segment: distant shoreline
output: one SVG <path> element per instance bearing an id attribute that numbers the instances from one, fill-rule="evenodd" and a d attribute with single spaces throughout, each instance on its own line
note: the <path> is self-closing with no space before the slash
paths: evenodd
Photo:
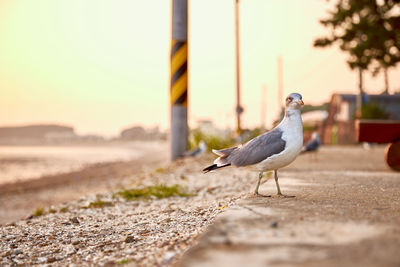
<path id="1" fill-rule="evenodd" d="M 153 139 L 155 140 L 129 140 L 129 141 L 116 138 L 116 139 L 107 140 L 91 141 L 84 141 L 80 140 L 72 141 L 59 142 L 45 141 L 41 139 L 40 140 L 30 139 L 32 140 L 24 139 L 26 140 L 19 139 L 15 139 L 15 140 L 0 138 L 0 146 L 86 146 L 90 147 L 91 146 L 97 146 L 101 145 L 103 146 L 122 145 L 138 143 L 138 142 L 142 143 L 165 142 L 165 140 Z"/>
<path id="2" fill-rule="evenodd" d="M 127 177 L 140 174 L 169 163 L 168 156 L 167 142 L 141 142 L 130 145 L 141 151 L 141 156 L 132 160 L 125 161 L 98 163 L 91 164 L 79 170 L 66 173 L 51 175 L 47 175 L 34 179 L 0 184 L 0 202 L 3 203 L 0 209 L 0 224 L 6 223 L 20 219 L 28 215 L 37 207 L 47 207 L 79 198 L 86 195 L 104 192 L 123 187 Z"/>
<path id="3" fill-rule="evenodd" d="M 0 194 L 16 193 L 20 193 L 30 191 L 40 190 L 45 188 L 48 189 L 52 187 L 56 187 L 60 185 L 66 185 L 82 181 L 83 180 L 92 179 L 92 172 L 100 172 L 109 169 L 113 169 L 127 165 L 135 163 L 135 159 L 131 161 L 123 161 L 115 162 L 97 163 L 91 164 L 78 170 L 62 173 L 51 175 L 46 175 L 35 178 L 28 179 L 24 180 L 19 180 L 12 182 L 0 183 Z M 80 177 L 77 180 L 76 177 Z"/>

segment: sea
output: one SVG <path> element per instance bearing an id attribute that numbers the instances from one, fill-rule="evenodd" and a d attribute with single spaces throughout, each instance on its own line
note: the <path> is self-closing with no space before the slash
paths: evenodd
<path id="1" fill-rule="evenodd" d="M 134 160 L 142 155 L 139 150 L 129 146 L 98 145 L 76 146 L 68 145 L 70 146 L 0 146 L 0 184 L 17 182 L 31 179 L 35 179 L 43 176 L 67 173 L 79 170 L 91 165 L 99 163 L 105 163 Z"/>

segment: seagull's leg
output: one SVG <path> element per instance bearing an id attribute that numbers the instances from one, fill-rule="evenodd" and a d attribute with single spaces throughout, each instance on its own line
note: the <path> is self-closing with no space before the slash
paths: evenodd
<path id="1" fill-rule="evenodd" d="M 289 197 L 287 198 L 296 197 L 294 196 L 290 196 L 282 194 L 280 188 L 278 181 L 277 170 L 274 170 L 274 175 L 277 188 L 277 195 L 280 197 Z"/>
<path id="2" fill-rule="evenodd" d="M 254 194 L 258 196 L 267 197 L 272 197 L 269 195 L 264 195 L 259 193 L 258 191 L 260 184 L 263 174 L 262 170 L 259 174 L 259 178 L 258 181 Z"/>

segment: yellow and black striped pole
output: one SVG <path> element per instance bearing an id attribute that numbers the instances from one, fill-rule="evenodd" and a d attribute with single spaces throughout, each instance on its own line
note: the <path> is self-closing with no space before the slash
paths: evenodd
<path id="1" fill-rule="evenodd" d="M 188 80 L 187 65 L 188 47 L 186 41 L 182 41 L 172 40 L 171 49 L 171 80 L 170 95 L 171 105 L 182 105 L 187 107 L 187 90 Z"/>
<path id="2" fill-rule="evenodd" d="M 188 73 L 187 69 L 188 63 L 187 27 L 188 0 L 173 0 L 172 11 L 172 30 L 171 53 L 171 76 L 170 93 L 171 115 L 171 159 L 174 160 L 182 156 L 188 147 L 188 114 L 187 110 L 188 104 Z"/>

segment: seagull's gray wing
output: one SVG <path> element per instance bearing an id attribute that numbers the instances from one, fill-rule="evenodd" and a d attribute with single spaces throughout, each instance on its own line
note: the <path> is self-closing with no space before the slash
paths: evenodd
<path id="1" fill-rule="evenodd" d="M 305 151 L 314 151 L 318 149 L 320 145 L 320 140 L 318 139 L 314 139 L 310 141 L 305 145 Z"/>
<path id="2" fill-rule="evenodd" d="M 276 128 L 270 131 L 251 140 L 240 148 L 236 149 L 228 156 L 227 161 L 236 166 L 243 166 L 255 164 L 260 162 L 275 154 L 279 154 L 281 152 L 285 149 L 286 141 L 282 139 L 282 129 Z"/>

